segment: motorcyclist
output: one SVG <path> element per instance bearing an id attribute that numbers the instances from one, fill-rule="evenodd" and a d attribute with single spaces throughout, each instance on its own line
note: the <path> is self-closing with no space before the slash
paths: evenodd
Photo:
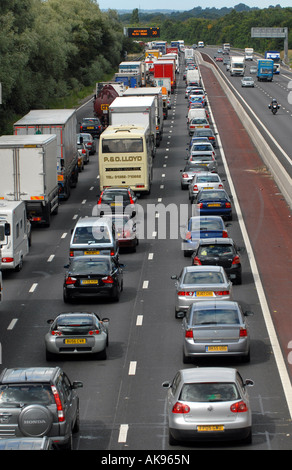
<path id="1" fill-rule="evenodd" d="M 269 106 L 269 110 L 270 109 L 275 106 L 278 108 L 279 108 L 279 106 L 277 100 L 274 98 L 273 98 Z"/>

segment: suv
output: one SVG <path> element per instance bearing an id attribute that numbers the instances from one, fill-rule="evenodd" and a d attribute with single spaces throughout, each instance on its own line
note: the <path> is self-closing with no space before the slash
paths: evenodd
<path id="1" fill-rule="evenodd" d="M 33 367 L 29 368 L 20 368 L 4 369 L 0 376 L 0 437 L 30 437 L 39 438 L 45 436 L 49 437 L 54 446 L 70 449 L 72 448 L 72 433 L 79 432 L 79 398 L 75 390 L 83 386 L 82 382 L 71 382 L 62 369 L 58 367 Z"/>

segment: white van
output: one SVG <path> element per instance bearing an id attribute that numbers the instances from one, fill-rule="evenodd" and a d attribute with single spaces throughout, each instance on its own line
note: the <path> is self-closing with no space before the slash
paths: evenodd
<path id="1" fill-rule="evenodd" d="M 76 256 L 91 255 L 110 255 L 118 258 L 119 250 L 116 238 L 114 225 L 107 220 L 106 217 L 84 217 L 80 218 L 73 229 L 70 244 L 70 252 L 69 257 L 71 258 Z"/>
<path id="2" fill-rule="evenodd" d="M 1 249 L 1 270 L 10 269 L 14 269 L 19 272 L 22 267 L 24 258 L 29 252 L 30 238 L 30 224 L 27 219 L 26 207 L 24 201 L 8 201 L 2 200 L 0 203 L 0 229 L 3 234 L 4 232 L 4 239 L 0 241 Z"/>
<path id="3" fill-rule="evenodd" d="M 189 109 L 187 117 L 187 123 L 188 123 L 194 118 L 198 117 L 207 118 L 207 114 L 205 109 L 203 108 L 192 108 L 190 109 Z"/>

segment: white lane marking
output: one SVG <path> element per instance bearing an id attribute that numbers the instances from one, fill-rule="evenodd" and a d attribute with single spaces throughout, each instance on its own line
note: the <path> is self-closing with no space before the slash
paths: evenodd
<path id="1" fill-rule="evenodd" d="M 152 260 L 154 255 L 153 253 L 149 253 L 148 258 L 148 260 Z"/>
<path id="2" fill-rule="evenodd" d="M 149 283 L 148 279 L 147 281 L 146 279 L 143 283 L 142 289 L 143 288 L 144 289 L 148 289 Z"/>
<path id="3" fill-rule="evenodd" d="M 141 326 L 143 322 L 143 315 L 137 315 L 136 324 L 136 326 Z"/>
<path id="4" fill-rule="evenodd" d="M 86 204 L 86 199 L 84 199 L 81 204 L 84 204 L 82 205 Z"/>
<path id="5" fill-rule="evenodd" d="M 128 375 L 135 375 L 136 371 L 137 361 L 130 361 Z"/>
<path id="6" fill-rule="evenodd" d="M 73 217 L 73 220 L 77 219 L 78 215 L 76 213 Z"/>
<path id="7" fill-rule="evenodd" d="M 66 238 L 67 234 L 66 232 L 62 234 L 61 239 L 62 239 Z"/>
<path id="8" fill-rule="evenodd" d="M 9 325 L 7 329 L 8 330 L 12 330 L 17 322 L 19 320 L 16 318 L 12 320 Z"/>
<path id="9" fill-rule="evenodd" d="M 47 260 L 47 262 L 52 262 L 53 258 L 54 260 L 55 255 L 53 253 L 52 256 L 51 254 Z"/>
<path id="10" fill-rule="evenodd" d="M 118 438 L 118 442 L 122 443 L 126 442 L 127 438 L 127 436 L 129 425 L 125 424 L 121 424 Z"/>
<path id="11" fill-rule="evenodd" d="M 32 284 L 31 288 L 29 290 L 30 293 L 33 293 L 38 285 L 38 283 L 33 283 L 35 284 Z"/>

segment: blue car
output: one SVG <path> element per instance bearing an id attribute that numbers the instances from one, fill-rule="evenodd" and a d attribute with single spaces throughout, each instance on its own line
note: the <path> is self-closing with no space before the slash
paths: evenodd
<path id="1" fill-rule="evenodd" d="M 186 231 L 182 245 L 183 252 L 185 257 L 191 256 L 193 252 L 197 246 L 200 239 L 209 238 L 228 238 L 228 232 L 225 225 L 223 218 L 220 216 L 216 216 L 213 215 L 209 216 L 193 216 L 189 218 Z"/>
<path id="2" fill-rule="evenodd" d="M 210 215 L 216 215 L 228 220 L 232 220 L 232 207 L 231 200 L 227 193 L 224 189 L 202 189 L 198 194 L 196 200 L 197 208 L 199 211 L 201 216 Z"/>

